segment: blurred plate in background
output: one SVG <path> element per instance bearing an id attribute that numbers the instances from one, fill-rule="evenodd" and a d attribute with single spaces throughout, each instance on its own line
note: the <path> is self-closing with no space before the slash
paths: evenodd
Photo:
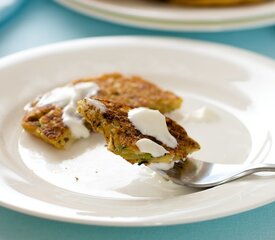
<path id="1" fill-rule="evenodd" d="M 160 4 L 155 2 L 135 0 L 119 0 L 115 1 L 109 0 L 58 0 L 56 1 L 71 9 L 87 15 L 122 24 L 145 28 L 149 28 L 163 30 L 186 31 L 216 31 L 236 29 L 249 28 L 260 26 L 273 24 L 275 21 L 275 2 L 271 1 L 260 4 L 247 6 L 215 8 L 197 8 L 177 7 L 165 4 Z"/>

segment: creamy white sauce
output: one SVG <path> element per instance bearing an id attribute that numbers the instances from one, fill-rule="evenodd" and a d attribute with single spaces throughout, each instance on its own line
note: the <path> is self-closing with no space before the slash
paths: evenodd
<path id="1" fill-rule="evenodd" d="M 37 107 L 44 106 L 49 104 L 53 104 L 59 107 L 63 108 L 62 118 L 65 125 L 68 126 L 72 133 L 75 138 L 87 138 L 90 134 L 88 129 L 84 126 L 83 120 L 76 110 L 78 101 L 86 97 L 96 95 L 100 88 L 96 83 L 86 82 L 82 82 L 84 83 L 79 83 L 74 85 L 70 85 L 58 88 L 56 88 L 42 96 L 38 101 L 36 105 Z M 30 109 L 30 105 L 26 105 L 25 109 Z"/>
<path id="2" fill-rule="evenodd" d="M 144 153 L 149 153 L 154 157 L 159 157 L 163 156 L 168 152 L 165 148 L 151 140 L 146 138 L 142 138 L 136 142 L 136 144 L 140 151 Z"/>
<path id="3" fill-rule="evenodd" d="M 100 110 L 101 114 L 102 113 L 106 112 L 106 106 L 101 102 L 97 100 L 89 98 L 84 98 L 87 100 L 88 104 L 89 104 L 95 107 Z"/>
<path id="4" fill-rule="evenodd" d="M 180 161 L 184 161 L 186 159 L 181 159 L 183 160 L 178 160 L 172 161 L 168 163 L 167 162 L 159 163 L 152 163 L 149 165 L 147 166 L 150 168 L 154 170 L 154 169 L 158 170 L 162 170 L 166 171 L 172 168 L 173 168 L 174 164 Z"/>
<path id="5" fill-rule="evenodd" d="M 70 103 L 63 109 L 62 120 L 63 118 L 63 123 L 71 130 L 72 134 L 75 138 L 85 138 L 89 137 L 90 133 L 88 129 L 85 126 L 83 122 L 83 119 L 78 115 L 76 111 L 76 107 L 74 103 Z"/>
<path id="6" fill-rule="evenodd" d="M 201 107 L 189 113 L 185 113 L 184 115 L 184 119 L 185 121 L 200 122 L 210 122 L 214 121 L 218 119 L 218 115 L 213 111 L 210 109 L 206 107 Z"/>
<path id="7" fill-rule="evenodd" d="M 24 106 L 24 111 L 28 112 L 32 110 L 33 109 L 32 104 L 33 103 L 29 103 Z"/>
<path id="8" fill-rule="evenodd" d="M 149 108 L 138 107 L 140 108 L 135 108 L 129 111 L 128 113 L 128 117 L 131 122 L 137 130 L 138 130 L 144 135 L 148 135 L 153 137 L 160 141 L 164 144 L 174 149 L 177 145 L 177 140 L 170 133 L 167 126 L 165 116 L 163 115 L 157 110 L 147 109 Z"/>
<path id="9" fill-rule="evenodd" d="M 72 86 L 66 86 L 64 87 L 56 88 L 49 92 L 43 95 L 38 101 L 36 105 L 37 106 L 39 107 L 51 104 L 61 107 L 62 107 L 66 106 L 74 95 L 74 90 Z"/>
<path id="10" fill-rule="evenodd" d="M 158 169 L 166 171 L 170 169 L 174 166 L 174 161 L 173 161 L 169 163 L 151 163 L 149 166 L 150 168 L 154 170 L 154 169 Z"/>

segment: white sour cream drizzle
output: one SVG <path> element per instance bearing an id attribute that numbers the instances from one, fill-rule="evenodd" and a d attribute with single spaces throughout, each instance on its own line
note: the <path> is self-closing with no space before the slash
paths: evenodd
<path id="1" fill-rule="evenodd" d="M 88 129 L 84 126 L 83 119 L 79 115 L 76 110 L 78 101 L 86 97 L 96 95 L 99 90 L 100 90 L 99 86 L 95 83 L 88 82 L 79 83 L 74 85 L 70 85 L 58 88 L 56 88 L 42 96 L 37 102 L 36 106 L 44 106 L 49 104 L 53 104 L 59 107 L 63 108 L 62 118 L 65 125 L 68 126 L 72 133 L 75 138 L 87 138 L 90 134 Z M 28 107 L 25 108 L 28 110 Z"/>
<path id="2" fill-rule="evenodd" d="M 148 135 L 153 137 L 160 141 L 164 144 L 174 149 L 177 145 L 177 140 L 170 133 L 167 126 L 165 116 L 161 114 L 158 110 L 154 110 L 142 107 L 138 107 L 140 108 L 135 108 L 129 111 L 128 113 L 128 117 L 131 122 L 135 127 L 138 130 L 144 135 Z"/>
<path id="3" fill-rule="evenodd" d="M 172 161 L 168 163 L 164 162 L 165 163 L 151 163 L 149 166 L 149 168 L 158 170 L 162 170 L 166 171 L 172 168 L 173 168 L 175 162 L 178 162 L 176 161 Z"/>
<path id="4" fill-rule="evenodd" d="M 88 104 L 93 106 L 100 110 L 101 114 L 102 113 L 106 112 L 106 106 L 101 102 L 95 99 L 88 98 L 84 98 L 87 100 Z"/>
<path id="5" fill-rule="evenodd" d="M 160 145 L 156 143 L 151 140 L 146 138 L 142 138 L 136 142 L 136 144 L 140 151 L 145 153 L 149 153 L 154 157 L 159 157 L 165 155 L 165 153 L 168 153 L 168 151 Z"/>
<path id="6" fill-rule="evenodd" d="M 174 149 L 177 145 L 177 141 L 170 133 L 167 126 L 165 116 L 161 114 L 158 110 L 154 110 L 142 107 L 131 109 L 128 113 L 128 117 L 129 119 L 136 129 L 140 131 L 144 135 L 148 135 L 153 137 L 160 141 L 164 144 Z M 169 152 L 160 145 L 146 138 L 144 138 L 137 141 L 136 144 L 140 151 L 143 152 L 150 153 L 154 157 L 159 157 L 164 155 Z"/>

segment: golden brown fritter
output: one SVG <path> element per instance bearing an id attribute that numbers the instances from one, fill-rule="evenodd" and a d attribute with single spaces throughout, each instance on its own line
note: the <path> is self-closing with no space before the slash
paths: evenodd
<path id="1" fill-rule="evenodd" d="M 41 107 L 36 107 L 25 115 L 22 121 L 22 127 L 27 131 L 40 138 L 46 142 L 51 144 L 57 148 L 62 148 L 66 145 L 72 140 L 72 136 L 71 132 L 68 127 L 65 126 L 62 120 L 62 109 L 53 105 L 48 105 Z"/>
<path id="2" fill-rule="evenodd" d="M 108 144 L 108 150 L 122 157 L 132 163 L 168 162 L 175 160 L 184 159 L 189 154 L 201 148 L 198 143 L 189 137 L 184 129 L 174 121 L 167 117 L 166 116 L 166 121 L 169 131 L 176 139 L 178 143 L 177 147 L 173 149 L 165 145 L 153 137 L 144 135 L 134 127 L 128 118 L 128 111 L 134 108 L 127 105 L 106 100 L 94 99 L 105 105 L 105 111 L 100 110 L 96 105 L 92 103 L 86 98 L 78 102 L 78 111 L 91 126 L 91 128 L 95 131 L 103 134 Z M 165 148 L 169 152 L 162 157 L 155 158 L 150 154 L 141 152 L 136 145 L 136 142 L 143 138 L 147 138 L 155 142 Z"/>
<path id="3" fill-rule="evenodd" d="M 161 89 L 154 84 L 147 81 L 140 77 L 136 76 L 125 76 L 118 73 L 114 73 L 112 74 L 106 74 L 99 77 L 91 78 L 86 78 L 74 81 L 75 84 L 82 82 L 95 82 L 100 87 L 100 91 L 98 93 L 96 99 L 109 100 L 113 102 L 117 102 L 129 105 L 136 107 L 141 106 L 147 107 L 152 109 L 156 109 L 163 113 L 170 112 L 180 107 L 183 100 L 170 91 L 165 91 Z"/>
<path id="4" fill-rule="evenodd" d="M 129 77 L 116 73 L 112 74 L 107 74 L 97 77 L 81 79 L 74 81 L 69 84 L 77 84 L 83 82 L 95 82 L 100 88 L 100 89 L 96 96 L 99 99 L 106 99 L 114 102 L 118 102 L 135 106 L 142 106 L 154 109 L 158 109 L 162 112 L 169 112 L 180 107 L 182 99 L 171 92 L 163 90 L 151 83 L 137 76 Z M 40 107 L 36 106 L 39 98 L 31 102 L 31 110 L 27 112 L 22 121 L 22 125 L 25 130 L 58 148 L 63 148 L 70 142 L 74 140 L 71 132 L 69 128 L 65 126 L 62 120 L 62 108 L 54 105 L 49 105 Z"/>

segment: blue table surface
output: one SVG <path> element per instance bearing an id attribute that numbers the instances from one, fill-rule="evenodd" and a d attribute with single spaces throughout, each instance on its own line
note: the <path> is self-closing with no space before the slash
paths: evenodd
<path id="1" fill-rule="evenodd" d="M 247 30 L 210 33 L 202 33 L 188 32 L 180 33 L 138 29 L 133 27 L 127 27 L 113 24 L 84 16 L 66 9 L 51 1 L 47 0 L 28 0 L 25 4 L 10 20 L 0 24 L 0 57 L 2 57 L 19 51 L 37 46 L 65 40 L 97 36 L 130 35 L 144 35 L 167 36 L 204 40 L 226 44 L 250 50 L 275 59 L 275 26 Z M 89 226 L 69 223 L 58 222 L 34 217 L 19 213 L 0 207 L 0 240 L 9 239 L 64 239 L 68 240 L 75 239 L 168 239 L 221 239 L 225 240 L 240 239 L 248 240 L 263 239 L 268 240 L 270 239 L 275 240 L 275 202 L 268 205 L 243 213 L 223 218 L 196 223 L 173 226 L 161 227 L 134 228 Z"/>

